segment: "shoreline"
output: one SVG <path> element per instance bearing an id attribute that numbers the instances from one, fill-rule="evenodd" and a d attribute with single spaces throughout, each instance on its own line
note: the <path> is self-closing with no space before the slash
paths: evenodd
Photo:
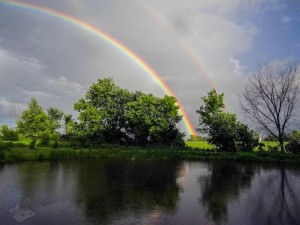
<path id="1" fill-rule="evenodd" d="M 30 149 L 26 147 L 13 148 L 9 150 L 0 150 L 0 164 L 30 161 L 67 161 L 84 160 L 97 159 L 114 158 L 132 160 L 190 160 L 205 160 L 209 161 L 214 160 L 225 160 L 241 162 L 259 162 L 282 163 L 300 163 L 300 155 L 297 155 L 289 153 L 281 154 L 283 153 L 257 152 L 217 152 L 210 150 L 204 150 L 188 148 L 148 147 L 111 146 L 109 147 L 102 147 L 95 149 L 83 149 L 61 148 L 53 149 L 49 147 L 40 147 L 36 149 Z"/>

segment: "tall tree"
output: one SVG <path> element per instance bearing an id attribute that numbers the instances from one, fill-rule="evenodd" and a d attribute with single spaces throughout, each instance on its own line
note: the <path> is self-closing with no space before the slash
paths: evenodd
<path id="1" fill-rule="evenodd" d="M 72 127 L 77 129 L 79 135 L 85 140 L 87 145 L 97 145 L 103 143 L 118 143 L 153 144 L 180 145 L 184 144 L 183 139 L 183 134 L 176 128 L 176 124 L 182 119 L 178 114 L 179 107 L 176 104 L 176 98 L 168 96 L 161 98 L 155 97 L 152 95 L 139 92 L 131 92 L 116 85 L 110 77 L 105 79 L 99 79 L 98 82 L 92 85 L 86 94 L 84 99 L 79 100 L 74 107 L 79 113 L 79 123 Z"/>
<path id="2" fill-rule="evenodd" d="M 299 86 L 298 65 L 295 63 L 289 62 L 287 63 L 278 65 L 273 63 L 267 64 L 258 69 L 250 78 L 245 88 L 242 93 L 240 100 L 240 105 L 242 110 L 248 118 L 255 123 L 256 127 L 262 131 L 266 131 L 275 137 L 280 143 L 281 152 L 284 152 L 284 135 L 286 130 L 290 124 L 294 115 L 296 104 L 296 100 L 298 99 L 300 91 Z"/>
<path id="3" fill-rule="evenodd" d="M 208 93 L 207 97 L 202 97 L 204 104 L 200 109 L 196 111 L 200 115 L 199 122 L 199 127 L 197 131 L 208 135 L 208 142 L 216 146 L 218 150 L 231 152 L 238 151 L 251 151 L 257 144 L 257 139 L 253 131 L 248 128 L 245 124 L 240 123 L 237 119 L 235 114 L 228 113 L 223 111 L 225 106 L 223 102 L 223 98 L 224 94 L 218 94 L 214 89 Z"/>
<path id="4" fill-rule="evenodd" d="M 51 128 L 51 129 L 53 132 L 61 127 L 61 121 L 63 117 L 63 115 L 64 115 L 62 111 L 52 107 L 47 110 L 47 113 L 52 125 Z"/>
<path id="5" fill-rule="evenodd" d="M 112 78 L 107 78 L 103 79 L 98 79 L 98 82 L 93 84 L 85 95 L 85 99 L 82 99 L 73 106 L 79 113 L 79 128 L 81 132 L 83 132 L 86 137 L 91 143 L 98 144 L 102 142 L 111 143 L 121 143 L 126 141 L 127 136 L 126 131 L 128 130 L 124 112 L 126 105 L 132 98 L 132 93 L 119 87 L 113 82 Z"/>
<path id="6" fill-rule="evenodd" d="M 175 145 L 184 145 L 183 140 L 184 135 L 176 128 L 176 124 L 181 121 L 181 117 L 178 113 L 179 106 L 175 103 L 177 102 L 175 98 L 171 96 L 166 96 L 163 98 L 159 98 L 154 96 L 150 94 L 146 94 L 137 92 L 135 101 L 129 102 L 126 108 L 125 115 L 129 122 L 132 128 L 131 132 L 135 142 L 138 144 L 145 144 L 150 143 L 154 144 Z"/>
<path id="7" fill-rule="evenodd" d="M 49 118 L 39 105 L 36 99 L 32 98 L 31 101 L 28 106 L 28 109 L 23 111 L 20 120 L 17 121 L 17 130 L 26 137 L 36 138 L 37 137 L 42 133 L 46 131 L 48 131 L 51 126 L 51 122 Z"/>

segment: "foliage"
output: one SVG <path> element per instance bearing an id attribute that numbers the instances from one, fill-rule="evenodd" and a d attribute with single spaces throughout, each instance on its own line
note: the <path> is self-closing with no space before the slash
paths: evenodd
<path id="1" fill-rule="evenodd" d="M 64 115 L 62 111 L 52 107 L 47 110 L 47 112 L 48 116 L 51 122 L 51 126 L 50 130 L 53 132 L 60 128 L 61 128 L 61 121 Z"/>
<path id="2" fill-rule="evenodd" d="M 33 138 L 30 143 L 29 146 L 30 149 L 35 149 L 35 145 L 37 141 L 35 138 Z"/>
<path id="3" fill-rule="evenodd" d="M 48 116 L 47 115 L 38 104 L 37 100 L 33 98 L 29 104 L 27 110 L 23 111 L 20 120 L 17 121 L 17 127 L 18 131 L 26 137 L 32 138 L 36 138 L 41 134 L 50 128 L 51 128 L 51 122 Z"/>
<path id="4" fill-rule="evenodd" d="M 187 148 L 153 147 L 135 147 L 111 145 L 101 146 L 97 149 L 78 149 L 64 148 L 60 147 L 56 149 L 49 147 L 38 147 L 33 151 L 27 148 L 19 148 L 13 147 L 9 150 L 0 151 L 0 162 L 15 162 L 22 161 L 45 160 L 55 161 L 66 160 L 71 160 L 69 161 L 78 160 L 101 159 L 107 158 L 137 160 L 143 159 L 150 160 L 227 160 L 242 161 L 265 162 L 279 162 L 300 163 L 300 155 L 290 154 L 263 152 L 220 152 L 200 150 L 195 150 Z"/>
<path id="5" fill-rule="evenodd" d="M 51 134 L 49 130 L 45 130 L 42 132 L 40 132 L 38 136 L 41 141 L 41 145 L 43 146 L 47 146 L 49 144 L 50 140 L 50 138 Z"/>
<path id="6" fill-rule="evenodd" d="M 13 144 L 11 141 L 7 142 L 0 141 L 0 150 L 6 150 L 12 148 Z"/>
<path id="7" fill-rule="evenodd" d="M 133 139 L 135 143 L 144 145 L 148 143 L 153 144 L 184 146 L 183 138 L 183 134 L 176 128 L 176 124 L 181 120 L 181 116 L 178 115 L 179 106 L 176 105 L 176 99 L 170 96 L 166 96 L 163 98 L 154 97 L 153 95 L 149 94 L 144 94 L 139 92 L 135 94 L 135 101 L 129 102 L 126 107 L 125 116 L 129 123 L 130 129 L 133 135 Z"/>
<path id="8" fill-rule="evenodd" d="M 76 145 L 85 146 L 98 146 L 103 143 L 120 144 L 134 144 L 143 145 L 147 144 L 170 145 L 184 145 L 183 134 L 176 128 L 176 124 L 182 119 L 178 114 L 179 107 L 176 104 L 176 98 L 167 96 L 161 99 L 150 94 L 146 94 L 139 92 L 133 93 L 119 87 L 115 84 L 110 77 L 105 79 L 98 79 L 98 82 L 92 85 L 86 94 L 84 99 L 80 99 L 73 107 L 79 112 L 79 123 L 70 120 L 67 127 L 68 133 L 72 138 Z M 65 117 L 65 120 L 70 118 Z"/>
<path id="9" fill-rule="evenodd" d="M 104 143 L 120 143 L 125 142 L 127 137 L 126 132 L 128 127 L 124 112 L 126 105 L 131 99 L 132 95 L 129 91 L 122 89 L 115 84 L 111 78 L 99 79 L 97 83 L 93 84 L 85 95 L 85 99 L 80 99 L 79 102 L 75 103 L 74 107 L 79 113 L 79 120 L 80 122 L 77 127 L 78 133 L 78 139 L 82 136 L 86 139 L 86 144 L 94 146 Z"/>
<path id="10" fill-rule="evenodd" d="M 0 128 L 0 139 L 6 141 L 18 141 L 18 132 L 16 130 L 12 129 L 11 129 L 6 125 L 2 125 Z"/>
<path id="11" fill-rule="evenodd" d="M 208 142 L 216 146 L 219 151 L 226 151 L 230 152 L 241 151 L 252 151 L 254 147 L 258 144 L 258 139 L 253 131 L 248 128 L 247 125 L 238 122 L 235 114 L 232 114 L 223 112 L 224 105 L 223 100 L 224 94 L 218 94 L 214 89 L 209 92 L 207 97 L 205 96 L 201 98 L 205 104 L 204 106 L 201 106 L 197 113 L 200 114 L 198 132 L 204 133 L 208 135 Z"/>
<path id="12" fill-rule="evenodd" d="M 300 131 L 294 130 L 296 131 L 291 132 L 290 135 L 290 140 L 288 144 L 286 146 L 286 150 L 289 152 L 291 152 L 295 154 L 300 154 Z"/>

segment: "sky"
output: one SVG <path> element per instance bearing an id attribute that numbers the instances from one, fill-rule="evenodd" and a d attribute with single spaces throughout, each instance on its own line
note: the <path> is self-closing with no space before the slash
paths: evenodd
<path id="1" fill-rule="evenodd" d="M 20 2 L 28 3 L 58 11 L 91 25 L 114 38 L 132 51 L 153 69 L 178 100 L 186 113 L 194 128 L 198 126 L 199 115 L 195 112 L 202 104 L 201 97 L 214 88 L 220 93 L 223 93 L 227 111 L 237 114 L 239 119 L 244 120 L 239 108 L 239 96 L 246 82 L 260 65 L 275 61 L 300 60 L 300 0 L 294 0 L 165 0 L 108 0 L 51 0 L 25 0 Z M 163 97 L 167 92 L 155 81 L 143 67 L 119 49 L 98 36 L 64 20 L 33 10 L 17 7 L 0 0 L 0 124 L 8 124 L 13 127 L 16 119 L 27 106 L 31 98 L 36 98 L 43 108 L 55 107 L 73 115 L 77 115 L 73 108 L 75 102 L 84 96 L 90 86 L 100 78 L 112 77 L 118 86 L 134 91 L 141 91 Z M 182 122 L 179 128 L 188 134 L 186 127 Z"/>

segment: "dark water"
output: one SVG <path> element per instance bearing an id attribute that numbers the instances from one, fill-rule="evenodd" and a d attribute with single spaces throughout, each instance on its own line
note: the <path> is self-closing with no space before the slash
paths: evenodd
<path id="1" fill-rule="evenodd" d="M 7 225 L 15 224 L 38 225 L 49 224 L 58 225 L 97 224 L 239 224 L 300 224 L 300 169 L 296 167 L 279 165 L 238 164 L 231 162 L 189 162 L 117 161 L 104 160 L 100 161 L 68 162 L 54 163 L 45 162 L 41 163 L 28 163 L 0 166 L 0 225 Z"/>

